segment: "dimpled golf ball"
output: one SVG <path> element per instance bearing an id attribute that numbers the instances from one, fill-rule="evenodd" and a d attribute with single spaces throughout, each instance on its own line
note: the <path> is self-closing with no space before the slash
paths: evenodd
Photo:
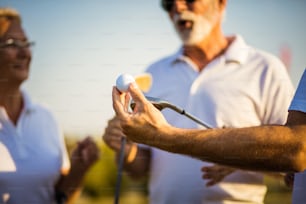
<path id="1" fill-rule="evenodd" d="M 130 83 L 135 82 L 135 81 L 134 77 L 128 74 L 123 74 L 119 76 L 116 81 L 116 86 L 118 90 L 122 92 L 126 92 L 127 91 L 130 84 Z"/>

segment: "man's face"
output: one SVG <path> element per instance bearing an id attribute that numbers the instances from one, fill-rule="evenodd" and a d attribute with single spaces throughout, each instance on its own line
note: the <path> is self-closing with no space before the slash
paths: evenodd
<path id="1" fill-rule="evenodd" d="M 190 1 L 186 2 L 185 0 L 174 0 L 173 5 L 169 13 L 171 19 L 174 25 L 175 29 L 179 35 L 184 45 L 194 45 L 204 40 L 208 36 L 209 36 L 211 32 L 217 21 L 217 17 L 220 16 L 218 8 L 218 1 L 214 0 L 195 0 L 194 2 Z"/>
<path id="2" fill-rule="evenodd" d="M 0 82 L 6 82 L 21 83 L 28 78 L 29 72 L 29 67 L 31 59 L 31 52 L 29 47 L 30 45 L 27 40 L 26 36 L 21 26 L 17 21 L 13 20 L 6 31 L 3 36 L 0 37 Z"/>

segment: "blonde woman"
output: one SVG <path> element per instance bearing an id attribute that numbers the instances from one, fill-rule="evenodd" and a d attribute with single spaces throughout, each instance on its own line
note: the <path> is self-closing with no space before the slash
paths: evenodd
<path id="1" fill-rule="evenodd" d="M 63 136 L 52 113 L 44 106 L 34 103 L 26 91 L 21 89 L 23 82 L 27 80 L 29 76 L 31 57 L 31 47 L 33 44 L 27 37 L 22 26 L 21 18 L 16 10 L 9 8 L 0 8 L 0 156 L 0 203 L 9 203 L 16 204 L 20 203 L 45 204 L 57 202 L 62 203 L 73 195 L 81 184 L 81 182 L 87 170 L 98 159 L 98 150 L 96 145 L 89 137 L 80 142 L 72 154 L 70 162 L 68 156 L 65 146 Z"/>

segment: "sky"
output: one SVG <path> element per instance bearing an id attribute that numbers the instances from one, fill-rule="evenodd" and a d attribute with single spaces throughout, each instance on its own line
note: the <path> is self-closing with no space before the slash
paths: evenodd
<path id="1" fill-rule="evenodd" d="M 111 90 L 117 77 L 124 72 L 134 75 L 142 73 L 148 65 L 160 58 L 171 54 L 177 50 L 181 44 L 166 13 L 161 9 L 159 0 L 116 0 L 110 1 L 100 0 L 0 0 L 0 6 L 8 6 L 17 9 L 21 14 L 23 21 L 23 25 L 29 39 L 36 43 L 32 51 L 31 76 L 23 86 L 31 95 L 35 101 L 45 104 L 53 111 L 63 130 L 66 134 L 80 137 L 90 135 L 98 137 L 102 135 L 108 121 L 113 115 L 111 96 Z M 223 27 L 224 33 L 228 35 L 241 34 L 248 44 L 276 55 L 280 57 L 280 50 L 289 50 L 291 57 L 289 74 L 295 87 L 297 86 L 300 77 L 306 66 L 306 28 L 305 24 L 306 16 L 306 0 L 228 0 L 226 17 Z"/>

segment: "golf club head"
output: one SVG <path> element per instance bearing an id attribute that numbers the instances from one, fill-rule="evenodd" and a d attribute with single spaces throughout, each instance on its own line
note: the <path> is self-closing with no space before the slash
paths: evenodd
<path id="1" fill-rule="evenodd" d="M 147 96 L 145 96 L 148 101 L 154 105 L 157 109 L 161 111 L 162 110 L 165 108 L 170 108 L 171 106 L 172 105 L 168 103 L 168 102 L 158 98 Z M 133 111 L 135 107 L 135 105 L 136 105 L 134 101 L 131 101 L 130 107 L 131 107 Z"/>

